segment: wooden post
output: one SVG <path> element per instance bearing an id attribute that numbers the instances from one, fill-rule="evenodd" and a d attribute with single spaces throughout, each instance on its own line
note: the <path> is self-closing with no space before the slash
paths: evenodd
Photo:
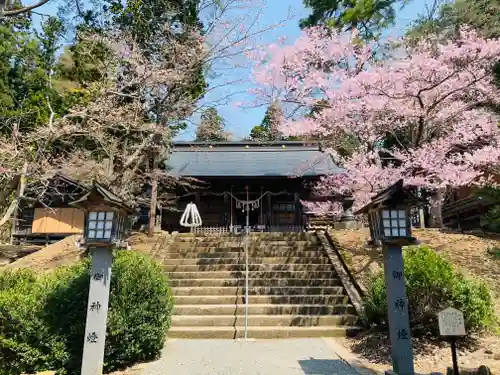
<path id="1" fill-rule="evenodd" d="M 298 192 L 295 192 L 294 195 L 295 213 L 295 221 L 294 225 L 299 226 L 300 226 L 301 219 L 300 214 L 300 196 Z"/>
<path id="2" fill-rule="evenodd" d="M 273 225 L 273 220 L 272 203 L 272 198 L 270 194 L 268 194 L 267 197 L 268 210 L 269 220 L 269 224 L 271 228 Z"/>
<path id="3" fill-rule="evenodd" d="M 455 337 L 451 337 L 451 347 L 452 357 L 453 371 L 454 375 L 459 375 L 458 359 L 457 354 L 457 348 L 456 344 L 457 338 Z"/>

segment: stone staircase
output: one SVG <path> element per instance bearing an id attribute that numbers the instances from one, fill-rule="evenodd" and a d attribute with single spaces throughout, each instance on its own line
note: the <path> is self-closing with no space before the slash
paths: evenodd
<path id="1" fill-rule="evenodd" d="M 345 336 L 357 330 L 356 324 L 358 320 L 355 308 L 350 302 L 342 283 L 315 233 L 256 233 L 251 235 L 249 243 L 249 297 L 248 338 L 271 338 Z M 169 274 L 175 298 L 175 308 L 169 337 L 184 338 L 244 338 L 245 312 L 245 270 L 244 239 L 238 236 L 180 234 L 172 238 L 169 245 L 157 250 L 155 255 L 162 263 L 165 270 Z"/>

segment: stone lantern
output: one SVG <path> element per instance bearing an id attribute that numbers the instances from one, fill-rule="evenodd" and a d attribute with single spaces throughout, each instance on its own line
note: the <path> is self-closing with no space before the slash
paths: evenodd
<path id="1" fill-rule="evenodd" d="M 92 263 L 86 320 L 86 324 L 81 375 L 102 375 L 104 355 L 111 275 L 112 262 L 114 249 L 125 248 L 125 235 L 128 228 L 128 216 L 134 212 L 115 194 L 95 181 L 90 191 L 77 201 L 70 204 L 86 212 L 84 235 L 85 244 L 92 258 Z"/>
<path id="2" fill-rule="evenodd" d="M 372 244 L 379 245 L 383 243 L 389 244 L 398 244 L 402 246 L 408 245 L 417 241 L 412 235 L 411 230 L 410 211 L 412 207 L 422 204 L 423 202 L 403 186 L 403 180 L 401 179 L 395 184 L 381 191 L 365 206 L 354 214 L 366 214 L 368 217 Z"/>
<path id="3" fill-rule="evenodd" d="M 393 371 L 399 375 L 414 375 L 414 368 L 411 333 L 409 321 L 408 300 L 406 292 L 404 277 L 404 266 L 402 254 L 402 246 L 416 243 L 416 239 L 411 236 L 411 223 L 409 218 L 410 208 L 424 203 L 405 187 L 402 179 L 396 183 L 380 192 L 365 206 L 354 214 L 367 214 L 370 227 L 371 241 L 373 245 L 382 245 L 385 281 L 387 292 L 388 315 L 391 344 Z"/>
<path id="4" fill-rule="evenodd" d="M 94 182 L 92 189 L 79 200 L 71 203 L 71 205 L 85 211 L 86 215 L 84 234 L 85 244 L 89 247 L 119 247 L 123 246 L 126 233 L 128 229 L 129 215 L 133 214 L 133 210 L 124 203 L 119 197 L 103 186 Z"/>

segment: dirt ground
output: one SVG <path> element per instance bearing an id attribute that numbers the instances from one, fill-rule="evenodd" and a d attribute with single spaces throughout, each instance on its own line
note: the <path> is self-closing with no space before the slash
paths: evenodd
<path id="1" fill-rule="evenodd" d="M 498 311 L 500 307 L 500 258 L 495 259 L 488 251 L 495 247 L 500 248 L 500 237 L 487 236 L 483 234 L 470 234 L 443 232 L 436 230 L 414 230 L 413 235 L 423 244 L 427 244 L 452 261 L 456 268 L 469 277 L 483 280 L 491 289 Z M 369 236 L 368 228 L 363 230 L 345 231 L 332 230 L 330 233 L 336 238 L 342 247 L 341 251 L 347 263 L 362 289 L 366 290 L 370 277 L 377 271 L 381 269 L 382 258 L 381 251 L 363 247 Z M 390 342 L 385 335 L 368 332 L 352 339 L 341 339 L 342 344 L 348 348 L 362 360 L 366 366 L 381 371 L 390 368 Z M 477 338 L 475 345 L 470 349 L 459 348 L 459 366 L 466 368 L 475 368 L 483 364 L 490 367 L 493 374 L 500 374 L 500 336 L 490 334 Z M 414 340 L 415 364 L 417 372 L 424 373 L 436 372 L 446 373 L 446 368 L 451 365 L 451 352 L 448 344 L 425 344 Z"/>
<path id="2" fill-rule="evenodd" d="M 85 252 L 76 245 L 80 235 L 75 235 L 66 238 L 58 242 L 42 248 L 38 247 L 36 252 L 21 257 L 13 262 L 9 262 L 9 259 L 5 257 L 5 261 L 1 262 L 2 259 L 0 251 L 0 268 L 11 269 L 30 268 L 34 270 L 43 272 L 48 271 L 52 271 L 61 266 L 72 265 L 85 257 Z M 152 250 L 162 245 L 167 237 L 164 232 L 155 235 L 152 239 L 143 234 L 135 234 L 129 238 L 129 244 L 137 251 L 151 254 Z M 27 249 L 26 253 L 33 250 Z"/>

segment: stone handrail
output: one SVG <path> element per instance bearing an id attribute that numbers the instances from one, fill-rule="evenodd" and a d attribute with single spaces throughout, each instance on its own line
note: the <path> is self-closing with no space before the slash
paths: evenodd
<path id="1" fill-rule="evenodd" d="M 362 294 L 363 293 L 355 281 L 340 254 L 334 246 L 332 241 L 328 239 L 329 236 L 327 232 L 323 232 L 317 231 L 316 234 L 319 240 L 331 262 L 344 287 L 351 302 L 355 308 L 358 316 L 362 316 L 363 311 Z"/>

